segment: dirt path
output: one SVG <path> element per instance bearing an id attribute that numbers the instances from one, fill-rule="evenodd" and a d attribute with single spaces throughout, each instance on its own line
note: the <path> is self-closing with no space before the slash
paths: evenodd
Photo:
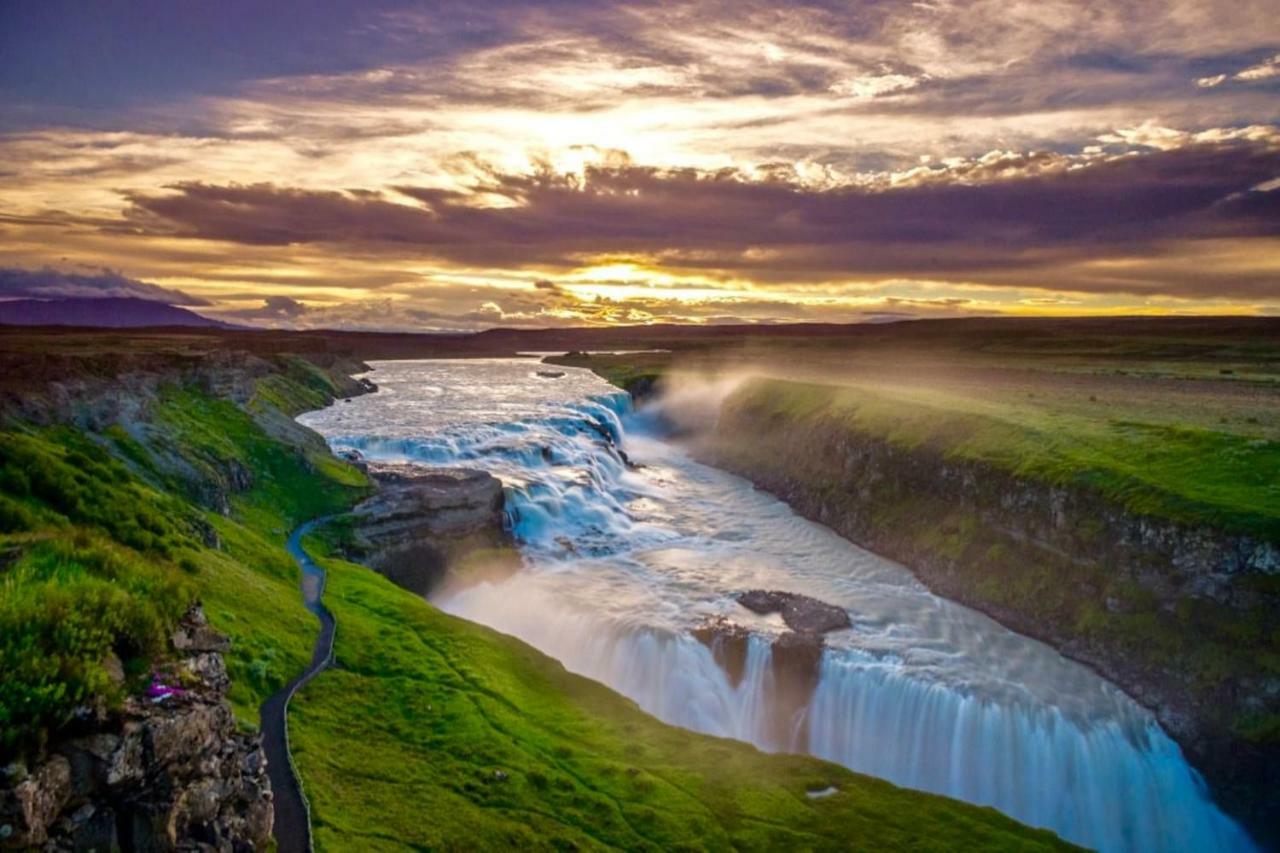
<path id="1" fill-rule="evenodd" d="M 302 571 L 302 591 L 305 606 L 319 618 L 320 626 L 311 661 L 307 668 L 263 704 L 260 711 L 264 750 L 268 760 L 268 771 L 274 795 L 275 822 L 273 831 L 280 853 L 309 853 L 312 849 L 309 810 L 289 754 L 287 723 L 288 704 L 295 692 L 332 663 L 336 623 L 333 616 L 321 601 L 326 573 L 305 553 L 301 543 L 304 536 L 325 519 L 317 519 L 299 526 L 288 539 L 287 548 Z"/>

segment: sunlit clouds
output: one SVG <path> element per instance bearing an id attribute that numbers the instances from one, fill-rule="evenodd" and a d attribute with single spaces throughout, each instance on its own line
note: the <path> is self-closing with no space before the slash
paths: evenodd
<path id="1" fill-rule="evenodd" d="M 1280 313 L 1280 50 L 1271 3 L 863 3 L 778 6 L 748 3 L 471 3 L 426 11 L 397 3 L 344 5 L 290 19 L 232 4 L 225 15 L 261 15 L 237 54 L 211 43 L 249 25 L 218 18 L 181 32 L 200 69 L 186 69 L 164 28 L 141 26 L 149 11 L 180 31 L 182 11 L 145 9 L 77 27 L 99 27 L 98 41 L 60 42 L 57 2 L 36 14 L 16 5 L 1 12 L 0 240 L 8 273 L 0 299 L 62 277 L 103 278 L 102 288 L 166 288 L 222 320 L 272 325 L 457 329 L 585 323 L 851 321 L 978 313 Z M 176 67 L 169 81 L 111 65 L 124 59 L 82 47 L 130 42 L 158 67 Z"/>

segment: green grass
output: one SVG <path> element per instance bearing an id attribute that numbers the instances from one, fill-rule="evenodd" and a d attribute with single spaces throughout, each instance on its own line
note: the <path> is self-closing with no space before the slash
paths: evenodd
<path id="1" fill-rule="evenodd" d="M 759 415 L 801 421 L 818 418 L 845 424 L 852 432 L 885 440 L 904 448 L 927 447 L 951 458 L 985 463 L 1021 476 L 1055 484 L 1087 488 L 1132 512 L 1280 541 L 1280 441 L 1197 427 L 1138 420 L 1133 407 L 1096 405 L 1092 411 L 1041 402 L 1012 402 L 998 396 L 950 392 L 927 386 L 855 387 L 756 379 L 740 390 L 727 405 L 747 407 Z"/>
<path id="2" fill-rule="evenodd" d="M 667 353 L 629 353 L 619 356 L 600 354 L 594 355 L 578 354 L 544 358 L 545 363 L 591 369 L 605 380 L 630 393 L 652 389 L 661 377 L 671 358 Z"/>
<path id="3" fill-rule="evenodd" d="M 338 620 L 336 668 L 309 684 L 292 703 L 291 742 L 309 795 L 319 849 L 614 849 L 647 850 L 1049 849 L 1065 846 L 1048 833 L 1030 831 L 993 811 L 898 788 L 813 758 L 764 754 L 745 744 L 699 735 L 659 723 L 607 688 L 565 671 L 558 663 L 513 638 L 450 616 L 361 567 L 332 558 L 320 559 L 328 573 L 326 601 Z M 814 801 L 804 793 L 836 786 L 839 794 Z M 306 544 L 313 554 L 324 552 L 327 544 L 313 535 Z"/>
<path id="4" fill-rule="evenodd" d="M 317 844 L 327 850 L 550 848 L 705 849 L 1057 849 L 1065 846 L 1049 833 L 1027 829 L 993 811 L 902 789 L 810 758 L 764 755 L 750 746 L 693 734 L 660 724 L 605 687 L 569 674 L 557 663 L 510 637 L 452 618 L 361 566 L 326 558 L 330 576 L 326 599 L 338 618 L 338 665 L 309 684 L 293 703 L 292 739 L 315 816 Z M 230 698 L 241 725 L 254 725 L 258 707 L 308 661 L 317 623 L 302 605 L 297 567 L 284 548 L 287 532 L 305 519 L 346 509 L 368 490 L 364 475 L 331 456 L 317 437 L 294 425 L 287 415 L 327 399 L 328 378 L 287 360 L 240 405 L 191 385 L 163 387 L 144 420 L 95 430 L 10 424 L 0 432 L 0 671 L 0 724 L 4 756 L 31 754 L 82 705 L 111 706 L 144 684 L 151 667 L 166 656 L 168 632 L 192 600 L 201 600 L 214 626 L 233 640 L 226 658 L 233 685 Z M 838 786 L 836 796 L 811 801 L 805 790 Z M 118 657 L 126 675 L 122 684 L 110 676 Z"/>
<path id="5" fill-rule="evenodd" d="M 298 446 L 268 432 L 274 422 L 257 396 L 244 409 L 192 386 L 162 388 L 145 424 L 112 425 L 98 433 L 64 426 L 39 428 L 15 423 L 0 433 L 0 556 L 6 564 L 0 568 L 0 702 L 1 751 L 6 757 L 36 751 L 79 707 L 116 705 L 128 687 L 111 681 L 107 662 L 117 657 L 130 674 L 143 674 L 166 653 L 168 633 L 192 600 L 202 600 L 214 625 L 235 641 L 226 661 L 233 680 L 231 700 L 242 722 L 256 721 L 257 706 L 309 660 L 315 620 L 299 602 L 297 568 L 283 547 L 286 532 L 305 519 L 348 507 L 367 488 L 364 475 L 331 456 L 317 437 Z M 229 517 L 211 511 L 202 498 L 229 488 L 228 473 L 235 465 L 250 473 L 250 488 L 228 494 Z M 276 373 L 271 387 L 309 405 L 324 401 L 309 387 Z M 207 547 L 212 534 L 219 546 Z"/>

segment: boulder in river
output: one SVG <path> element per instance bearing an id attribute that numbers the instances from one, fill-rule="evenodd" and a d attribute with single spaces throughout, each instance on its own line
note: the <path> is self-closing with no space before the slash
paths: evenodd
<path id="1" fill-rule="evenodd" d="M 820 676 L 821 663 L 825 646 L 823 636 L 816 632 L 791 630 L 778 635 L 771 643 L 769 679 L 764 684 L 768 734 L 767 738 L 773 748 L 789 751 L 803 750 L 807 740 L 807 710 Z M 693 629 L 692 635 L 708 648 L 733 687 L 737 688 L 745 677 L 751 631 L 721 616 L 709 620 Z"/>
<path id="2" fill-rule="evenodd" d="M 757 614 L 781 613 L 784 621 L 794 632 L 822 634 L 827 632 L 852 627 L 848 613 L 844 609 L 807 596 L 780 591 L 754 589 L 737 596 L 738 603 Z"/>
<path id="3" fill-rule="evenodd" d="M 803 750 L 808 741 L 808 716 L 806 712 L 819 680 L 824 641 L 821 633 L 789 631 L 777 636 L 771 647 L 771 671 L 773 678 L 773 693 L 770 705 L 770 719 L 771 739 L 778 748 L 786 750 Z"/>

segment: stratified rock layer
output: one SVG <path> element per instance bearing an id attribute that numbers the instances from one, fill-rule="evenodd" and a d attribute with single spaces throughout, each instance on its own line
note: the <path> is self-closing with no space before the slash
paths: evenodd
<path id="1" fill-rule="evenodd" d="M 851 627 L 850 617 L 844 609 L 807 596 L 783 591 L 755 589 L 741 594 L 735 599 L 745 608 L 761 615 L 780 613 L 789 630 L 775 637 L 770 644 L 770 678 L 766 686 L 769 739 L 774 748 L 799 751 L 808 740 L 806 711 L 818 682 L 825 644 L 824 633 Z M 733 686 L 737 687 L 745 676 L 751 631 L 722 616 L 698 625 L 692 632 L 694 637 L 707 647 Z"/>

